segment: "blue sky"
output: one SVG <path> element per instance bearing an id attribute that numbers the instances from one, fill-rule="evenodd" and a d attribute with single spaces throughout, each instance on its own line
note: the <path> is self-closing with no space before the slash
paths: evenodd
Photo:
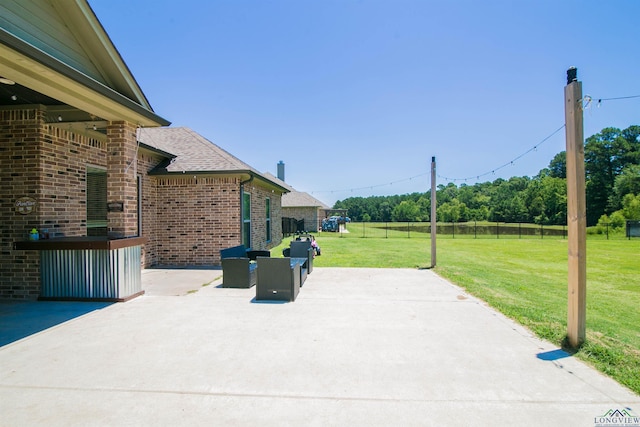
<path id="1" fill-rule="evenodd" d="M 474 184 L 480 174 L 480 181 L 536 174 L 565 146 L 564 129 L 540 143 L 565 123 L 563 95 L 567 68 L 576 65 L 584 94 L 596 99 L 640 95 L 640 60 L 637 27 L 640 5 L 638 1 L 394 0 L 182 0 L 88 0 L 157 113 L 177 126 L 189 127 L 262 172 L 275 173 L 280 159 L 286 163 L 286 182 L 330 205 L 346 197 L 424 192 L 430 188 L 430 158 L 436 155 L 438 183 Z M 640 98 L 593 103 L 584 113 L 585 138 L 608 126 L 623 128 L 639 123 Z M 512 160 L 536 146 L 535 150 L 511 164 Z"/>

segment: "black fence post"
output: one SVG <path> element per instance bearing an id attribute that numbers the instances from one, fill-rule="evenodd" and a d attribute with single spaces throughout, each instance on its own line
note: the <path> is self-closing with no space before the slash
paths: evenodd
<path id="1" fill-rule="evenodd" d="M 474 239 L 477 239 L 477 220 L 474 220 Z"/>
<path id="2" fill-rule="evenodd" d="M 496 234 L 498 240 L 499 238 L 499 222 L 497 222 L 496 225 Z"/>

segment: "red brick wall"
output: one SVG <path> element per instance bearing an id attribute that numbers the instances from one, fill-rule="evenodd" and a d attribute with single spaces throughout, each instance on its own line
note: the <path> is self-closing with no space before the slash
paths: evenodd
<path id="1" fill-rule="evenodd" d="M 125 213 L 110 213 L 109 226 L 113 232 L 135 235 L 137 231 L 137 175 L 142 176 L 142 235 L 150 240 L 143 250 L 143 266 L 164 265 L 220 265 L 219 250 L 241 244 L 240 178 L 207 176 L 154 177 L 146 174 L 163 159 L 157 155 L 137 148 L 135 141 L 135 126 L 122 122 L 110 124 L 108 143 L 45 122 L 46 110 L 31 109 L 0 110 L 0 299 L 36 299 L 40 289 L 39 255 L 37 251 L 13 251 L 13 242 L 26 239 L 30 228 L 48 229 L 52 237 L 86 236 L 86 165 L 105 167 L 108 171 L 108 201 L 124 201 Z M 252 246 L 257 249 L 269 249 L 279 244 L 282 240 L 280 195 L 254 182 L 244 187 L 252 196 Z M 21 197 L 31 197 L 37 201 L 36 211 L 28 215 L 21 215 L 15 211 L 15 200 Z M 272 224 L 272 241 L 266 242 L 265 201 L 267 197 L 271 198 Z"/>
<path id="2" fill-rule="evenodd" d="M 37 299 L 40 288 L 39 255 L 37 251 L 23 251 L 13 250 L 13 242 L 27 239 L 30 228 L 48 229 L 52 237 L 86 235 L 86 165 L 106 166 L 106 148 L 104 142 L 45 123 L 46 111 L 35 108 L 27 109 L 0 110 L 0 234 L 1 238 L 0 259 L 0 298 L 25 299 Z M 15 202 L 20 197 L 31 197 L 37 201 L 35 212 L 26 215 L 16 213 Z"/>
<path id="3" fill-rule="evenodd" d="M 148 260 L 144 265 L 187 266 L 203 266 L 220 265 L 219 250 L 241 244 L 240 187 L 240 179 L 232 177 L 192 176 L 193 175 L 177 177 L 152 177 L 157 183 L 155 212 L 155 219 L 145 217 L 145 221 L 155 224 L 155 229 L 148 234 L 154 236 L 147 246 Z M 269 249 L 279 244 L 282 238 L 280 211 L 280 195 L 255 185 L 244 187 L 252 196 L 252 247 L 258 249 Z M 272 223 L 272 241 L 266 243 L 265 198 L 271 197 Z"/>
<path id="4" fill-rule="evenodd" d="M 141 193 L 142 201 L 142 236 L 148 239 L 147 243 L 142 247 L 142 266 L 146 268 L 158 264 L 157 249 L 158 231 L 157 216 L 157 179 L 146 174 L 161 162 L 164 158 L 144 150 L 139 150 L 137 160 L 137 168 L 138 174 L 142 179 L 142 189 Z"/>
<path id="5" fill-rule="evenodd" d="M 304 223 L 306 231 L 311 232 L 317 232 L 321 226 L 322 218 L 318 208 L 312 207 L 285 207 L 282 211 L 282 216 L 290 218 L 294 218 L 298 220 L 304 219 Z"/>
<path id="6" fill-rule="evenodd" d="M 39 202 L 40 197 L 39 190 L 40 169 L 38 148 L 41 137 L 41 130 L 44 113 L 35 109 L 27 110 L 10 110 L 0 111 L 0 234 L 1 241 L 0 258 L 0 298 L 33 299 L 37 297 L 39 292 L 39 255 L 32 251 L 13 251 L 13 242 L 17 240 L 26 240 L 28 231 L 32 228 L 40 228 L 39 203 L 34 213 L 23 215 L 15 212 L 15 200 L 21 197 L 30 197 Z"/>
<path id="7" fill-rule="evenodd" d="M 239 182 L 236 178 L 188 177 L 157 177 L 157 209 L 155 240 L 151 245 L 156 252 L 157 263 L 161 265 L 220 265 L 219 249 L 239 244 L 240 238 L 239 214 L 240 208 Z"/>
<path id="8" fill-rule="evenodd" d="M 252 227 L 251 246 L 255 249 L 269 249 L 280 244 L 282 237 L 281 204 L 281 195 L 263 187 L 254 184 L 245 187 L 245 192 L 251 193 L 251 217 Z M 266 200 L 269 197 L 271 201 L 271 241 L 266 241 Z"/>
<path id="9" fill-rule="evenodd" d="M 41 227 L 49 229 L 51 237 L 74 236 L 87 236 L 86 221 L 86 169 L 87 165 L 106 167 L 106 143 L 86 136 L 48 125 L 43 127 L 42 142 L 40 147 L 41 181 L 40 185 L 41 199 Z"/>
<path id="10" fill-rule="evenodd" d="M 112 238 L 130 237 L 138 235 L 137 166 L 136 158 L 138 149 L 137 144 L 137 130 L 135 125 L 122 121 L 110 122 L 107 128 L 107 148 L 108 152 L 107 171 L 107 202 L 122 202 L 124 208 L 122 212 L 116 211 L 108 213 L 108 235 Z"/>

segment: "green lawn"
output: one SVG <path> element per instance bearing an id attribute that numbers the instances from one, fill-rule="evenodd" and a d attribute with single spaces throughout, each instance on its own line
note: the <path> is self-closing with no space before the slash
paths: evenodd
<path id="1" fill-rule="evenodd" d="M 558 238 L 532 239 L 484 239 L 439 237 L 437 244 L 437 263 L 436 272 L 532 330 L 537 335 L 562 347 L 566 333 L 567 301 L 567 241 Z M 575 355 L 640 394 L 640 240 L 605 240 L 589 237 L 587 247 L 587 341 Z M 430 240 L 422 238 L 363 238 L 355 233 L 318 233 L 316 237 L 323 254 L 315 259 L 314 266 L 325 267 L 425 268 L 430 265 Z M 281 255 L 282 248 L 287 246 L 290 239 L 286 238 L 282 245 L 272 250 L 273 256 Z"/>

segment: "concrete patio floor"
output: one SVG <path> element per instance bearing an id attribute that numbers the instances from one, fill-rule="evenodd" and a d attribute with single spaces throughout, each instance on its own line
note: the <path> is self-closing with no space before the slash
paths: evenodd
<path id="1" fill-rule="evenodd" d="M 119 304 L 40 302 L 0 304 L 0 426 L 111 426 L 312 425 L 316 426 L 427 425 L 466 426 L 524 425 L 537 426 L 595 426 L 595 419 L 616 408 L 640 416 L 640 397 L 524 329 L 429 270 L 315 268 L 294 303 L 263 303 L 254 301 L 255 289 L 221 289 L 221 270 L 143 270 L 144 296 Z"/>

